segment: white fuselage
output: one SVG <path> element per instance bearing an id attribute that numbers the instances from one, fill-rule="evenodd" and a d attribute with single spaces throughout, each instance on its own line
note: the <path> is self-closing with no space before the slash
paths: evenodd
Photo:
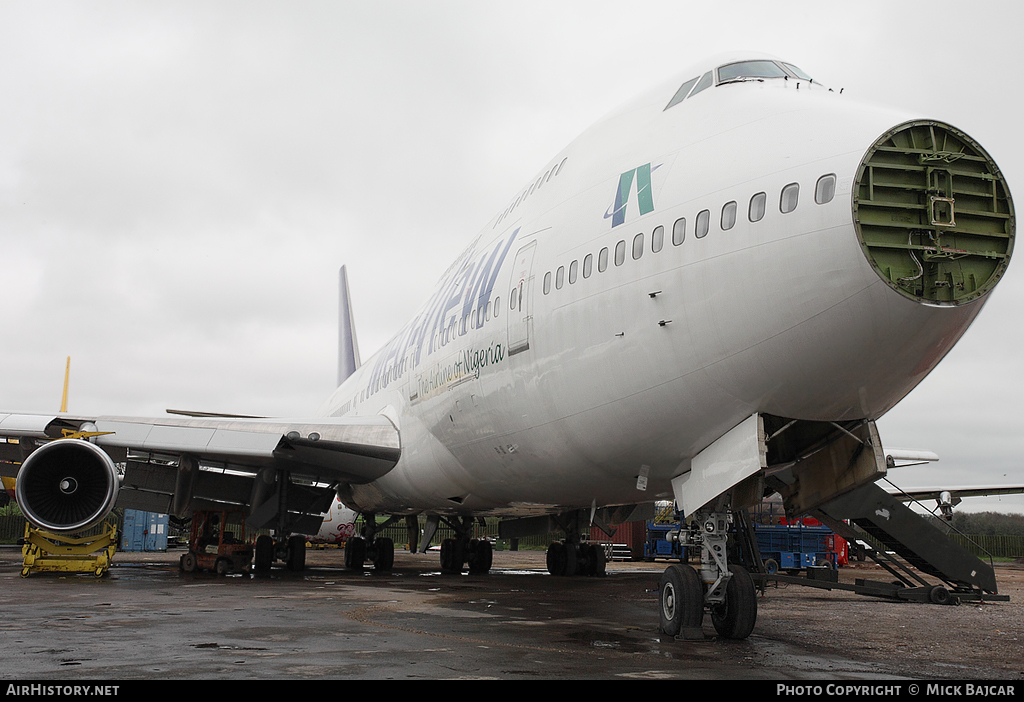
<path id="1" fill-rule="evenodd" d="M 957 306 L 930 306 L 904 298 L 886 285 L 865 259 L 854 230 L 850 191 L 865 152 L 884 131 L 909 120 L 910 115 L 863 105 L 818 85 L 779 80 L 721 85 L 665 110 L 678 83 L 663 85 L 604 118 L 560 153 L 497 215 L 442 278 L 417 317 L 337 389 L 320 411 L 328 416 L 386 414 L 401 430 L 402 456 L 395 469 L 375 482 L 350 488 L 345 502 L 362 511 L 521 514 L 656 500 L 670 494 L 669 480 L 689 468 L 689 459 L 754 411 L 796 419 L 837 420 L 880 417 L 921 381 L 958 339 L 980 310 L 983 300 Z M 835 195 L 822 205 L 814 202 L 818 178 L 834 174 Z M 764 193 L 764 217 L 752 222 L 747 209 L 756 194 Z M 782 213 L 783 190 L 798 183 L 796 208 Z M 685 219 L 685 239 L 673 237 L 679 219 Z M 730 227 L 727 203 L 735 203 L 735 221 Z"/>

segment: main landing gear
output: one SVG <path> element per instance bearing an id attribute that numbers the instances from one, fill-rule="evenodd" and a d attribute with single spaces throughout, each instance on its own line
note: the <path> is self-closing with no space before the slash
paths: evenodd
<path id="1" fill-rule="evenodd" d="M 441 572 L 445 574 L 461 574 L 467 565 L 470 574 L 487 574 L 491 568 L 493 557 L 493 549 L 489 540 L 472 538 L 473 521 L 472 517 L 462 517 L 450 520 L 444 519 L 455 532 L 454 537 L 442 540 L 440 550 Z"/>
<path id="2" fill-rule="evenodd" d="M 713 626 L 718 634 L 724 638 L 741 639 L 747 638 L 753 630 L 757 615 L 756 589 L 752 578 L 743 566 L 727 563 L 726 546 L 729 514 L 723 510 L 698 515 L 689 528 L 675 536 L 684 544 L 701 547 L 701 565 L 699 571 L 685 564 L 673 564 L 662 575 L 659 592 L 659 630 L 670 637 L 703 638 L 702 624 L 705 611 L 710 612 Z"/>
<path id="3" fill-rule="evenodd" d="M 352 570 L 362 571 L 367 562 L 372 562 L 375 571 L 391 571 L 394 563 L 394 543 L 390 537 L 377 536 L 378 531 L 397 520 L 394 516 L 381 524 L 376 524 L 376 514 L 364 514 L 364 526 L 361 531 L 360 535 L 351 537 L 347 540 L 345 547 L 345 568 Z"/>
<path id="4" fill-rule="evenodd" d="M 435 514 L 428 514 L 425 527 L 422 544 L 417 552 L 426 553 L 442 520 L 453 532 L 453 536 L 442 540 L 440 547 L 440 565 L 442 574 L 461 574 L 467 565 L 471 574 L 487 574 L 491 568 L 493 557 L 493 548 L 491 542 L 486 539 L 473 538 L 474 518 L 469 516 L 451 517 Z M 415 545 L 418 535 L 418 526 L 414 520 L 410 520 L 409 526 L 410 536 L 410 543 Z M 480 516 L 476 521 L 482 526 L 485 522 Z"/>
<path id="5" fill-rule="evenodd" d="M 547 552 L 547 569 L 551 575 L 571 577 L 575 575 L 604 576 L 606 572 L 606 554 L 603 545 L 582 543 L 580 531 L 580 512 L 575 512 L 554 519 L 566 534 L 565 541 L 550 543 Z"/>
<path id="6" fill-rule="evenodd" d="M 261 573 L 269 572 L 275 560 L 284 561 L 287 570 L 297 572 L 303 571 L 305 567 L 306 539 L 304 535 L 293 535 L 286 537 L 275 538 L 265 534 L 256 538 L 253 565 L 256 572 Z"/>

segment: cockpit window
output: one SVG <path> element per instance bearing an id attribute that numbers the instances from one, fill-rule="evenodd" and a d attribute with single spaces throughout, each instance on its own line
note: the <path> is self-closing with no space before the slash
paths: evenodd
<path id="1" fill-rule="evenodd" d="M 664 109 L 669 109 L 686 98 L 690 91 L 699 79 L 699 76 L 687 81 L 680 87 L 669 103 Z"/>
<path id="2" fill-rule="evenodd" d="M 717 85 L 727 84 L 725 83 L 748 81 L 762 81 L 766 79 L 789 78 L 813 82 L 810 76 L 792 64 L 766 59 L 735 62 L 721 66 L 717 70 Z M 688 80 L 678 89 L 664 110 L 671 108 L 686 99 L 691 98 L 715 84 L 712 70 L 699 77 Z"/>
<path id="3" fill-rule="evenodd" d="M 813 79 L 800 69 L 794 65 L 787 63 L 785 63 L 782 65 L 796 77 L 803 80 L 811 81 Z"/>
<path id="4" fill-rule="evenodd" d="M 725 65 L 718 68 L 719 83 L 734 80 L 752 78 L 784 78 L 788 75 L 784 69 L 772 61 L 762 60 L 733 63 Z"/>
<path id="5" fill-rule="evenodd" d="M 692 97 L 709 87 L 713 84 L 712 72 L 710 71 L 702 76 L 699 82 L 693 90 L 689 97 Z"/>
<path id="6" fill-rule="evenodd" d="M 713 82 L 712 77 L 712 73 L 709 71 L 702 76 L 688 80 L 678 90 L 664 110 L 671 108 L 688 97 L 691 97 L 711 86 Z"/>

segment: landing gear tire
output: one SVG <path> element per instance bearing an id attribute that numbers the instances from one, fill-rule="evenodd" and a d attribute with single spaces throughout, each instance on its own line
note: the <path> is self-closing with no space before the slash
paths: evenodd
<path id="1" fill-rule="evenodd" d="M 475 539 L 470 541 L 469 548 L 469 556 L 468 560 L 469 570 L 470 574 L 484 574 L 488 573 L 491 567 L 493 558 L 493 549 L 491 543 L 484 539 L 479 540 Z"/>
<path id="2" fill-rule="evenodd" d="M 288 545 L 286 567 L 293 572 L 300 572 L 304 570 L 305 566 L 305 537 L 301 535 L 294 535 L 288 538 Z"/>
<path id="3" fill-rule="evenodd" d="M 587 549 L 588 559 L 586 571 L 587 575 L 598 577 L 603 577 L 606 573 L 606 558 L 603 545 L 599 544 L 588 544 Z"/>
<path id="4" fill-rule="evenodd" d="M 345 546 L 345 567 L 351 570 L 362 571 L 366 557 L 366 542 L 362 537 L 354 536 L 348 539 Z"/>
<path id="5" fill-rule="evenodd" d="M 683 565 L 672 565 L 667 568 L 661 578 L 659 592 L 659 630 L 666 635 L 675 637 L 685 629 L 701 628 L 704 614 L 704 592 L 700 577 L 693 568 Z"/>
<path id="6" fill-rule="evenodd" d="M 548 571 L 551 575 L 571 577 L 577 573 L 577 548 L 575 544 L 564 542 L 554 542 L 549 545 L 546 558 Z"/>
<path id="7" fill-rule="evenodd" d="M 375 571 L 388 571 L 392 570 L 394 559 L 394 547 L 392 539 L 385 537 L 377 537 L 373 543 L 375 552 L 373 560 Z"/>
<path id="8" fill-rule="evenodd" d="M 273 538 L 267 535 L 262 535 L 257 538 L 255 545 L 254 564 L 256 572 L 261 573 L 270 572 L 274 558 L 274 543 Z"/>
<path id="9" fill-rule="evenodd" d="M 727 584 L 724 602 L 712 608 L 712 623 L 720 636 L 731 639 L 745 639 L 750 635 L 756 622 L 757 612 L 756 592 L 752 578 L 743 566 L 730 565 L 732 576 Z"/>
<path id="10" fill-rule="evenodd" d="M 457 539 L 444 539 L 441 544 L 440 556 L 441 568 L 441 572 L 445 574 L 461 574 L 463 566 L 465 562 L 465 555 L 461 540 Z"/>

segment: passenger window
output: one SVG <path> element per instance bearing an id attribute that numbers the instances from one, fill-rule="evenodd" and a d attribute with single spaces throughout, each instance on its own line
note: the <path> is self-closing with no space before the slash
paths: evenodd
<path id="1" fill-rule="evenodd" d="M 737 204 L 735 201 L 731 201 L 723 207 L 721 217 L 721 229 L 724 231 L 731 229 L 735 225 L 736 219 Z"/>
<path id="2" fill-rule="evenodd" d="M 836 176 L 832 174 L 820 177 L 817 182 L 815 190 L 815 202 L 820 205 L 828 203 L 833 199 L 835 194 Z"/>
<path id="3" fill-rule="evenodd" d="M 663 248 L 664 238 L 664 227 L 659 225 L 659 226 L 655 228 L 652 234 L 652 253 L 658 253 Z"/>
<path id="4" fill-rule="evenodd" d="M 756 222 L 761 220 L 765 214 L 766 204 L 766 195 L 763 191 L 756 194 L 751 198 L 748 209 L 748 218 L 750 222 Z"/>
<path id="5" fill-rule="evenodd" d="M 710 214 L 709 210 L 703 210 L 697 215 L 695 236 L 698 238 L 703 238 L 708 233 L 709 229 Z"/>
<path id="6" fill-rule="evenodd" d="M 615 250 L 615 256 L 614 261 L 616 266 L 620 266 L 623 264 L 625 255 L 625 242 L 624 240 L 617 243 Z"/>
<path id="7" fill-rule="evenodd" d="M 499 317 L 500 303 L 500 296 L 495 298 L 494 303 L 493 313 L 495 318 Z"/>
<path id="8" fill-rule="evenodd" d="M 556 289 L 561 289 L 564 284 L 565 270 L 564 266 L 560 266 L 556 272 L 555 281 L 555 285 Z"/>
<path id="9" fill-rule="evenodd" d="M 517 303 L 517 289 L 513 288 L 510 292 L 510 310 L 515 310 Z"/>
<path id="10" fill-rule="evenodd" d="M 599 272 L 603 272 L 607 269 L 609 252 L 608 247 L 604 247 L 599 253 L 599 257 L 598 268 Z"/>
<path id="11" fill-rule="evenodd" d="M 570 265 L 569 270 L 569 281 L 570 285 L 575 283 L 577 279 L 578 275 L 578 261 L 574 260 Z"/>
<path id="12" fill-rule="evenodd" d="M 682 244 L 685 238 L 686 224 L 685 218 L 680 218 L 673 224 L 673 230 L 672 241 L 673 245 L 678 246 Z"/>
<path id="13" fill-rule="evenodd" d="M 552 275 L 550 271 L 545 274 L 543 284 L 543 293 L 546 295 L 550 293 L 551 287 Z"/>
<path id="14" fill-rule="evenodd" d="M 798 204 L 799 190 L 799 185 L 796 183 L 791 183 L 783 188 L 780 200 L 780 209 L 782 213 L 789 213 L 795 210 Z"/>
<path id="15" fill-rule="evenodd" d="M 588 254 L 584 259 L 583 264 L 583 278 L 589 278 L 592 273 L 593 258 L 592 254 Z"/>
<path id="16" fill-rule="evenodd" d="M 644 241 L 644 237 L 643 233 L 635 235 L 632 246 L 632 256 L 634 260 L 638 260 L 643 255 Z"/>

